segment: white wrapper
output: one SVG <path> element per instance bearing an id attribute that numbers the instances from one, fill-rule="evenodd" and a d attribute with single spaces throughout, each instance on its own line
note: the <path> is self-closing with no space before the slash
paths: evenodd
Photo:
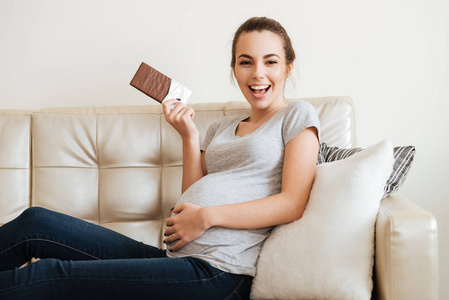
<path id="1" fill-rule="evenodd" d="M 178 98 L 179 100 L 180 98 L 182 103 L 187 104 L 188 101 L 192 93 L 193 92 L 178 82 L 172 79 L 168 94 L 166 96 L 162 102 L 162 103 L 166 101 L 166 100 Z"/>

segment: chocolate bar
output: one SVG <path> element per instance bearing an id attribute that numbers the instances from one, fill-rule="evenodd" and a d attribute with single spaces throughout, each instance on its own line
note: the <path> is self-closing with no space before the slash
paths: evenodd
<path id="1" fill-rule="evenodd" d="M 166 76 L 150 66 L 143 62 L 142 62 L 134 77 L 130 83 L 130 85 L 136 88 L 160 103 L 162 102 L 169 92 L 172 79 Z"/>

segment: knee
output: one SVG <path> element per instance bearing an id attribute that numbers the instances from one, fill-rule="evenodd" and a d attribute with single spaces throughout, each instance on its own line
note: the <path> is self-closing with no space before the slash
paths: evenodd
<path id="1" fill-rule="evenodd" d="M 25 220 L 24 221 L 29 224 L 38 223 L 39 223 L 51 212 L 50 210 L 40 207 L 31 207 L 26 209 L 25 209 L 19 217 L 19 219 Z"/>

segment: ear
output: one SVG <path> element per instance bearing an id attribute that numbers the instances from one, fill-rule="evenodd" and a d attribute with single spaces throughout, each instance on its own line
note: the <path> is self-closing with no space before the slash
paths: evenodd
<path id="1" fill-rule="evenodd" d="M 291 73 L 293 69 L 293 62 L 287 65 L 287 78 L 290 77 Z"/>
<path id="2" fill-rule="evenodd" d="M 230 75 L 230 82 L 235 86 L 237 86 L 236 82 L 235 71 L 236 70 L 231 70 Z"/>

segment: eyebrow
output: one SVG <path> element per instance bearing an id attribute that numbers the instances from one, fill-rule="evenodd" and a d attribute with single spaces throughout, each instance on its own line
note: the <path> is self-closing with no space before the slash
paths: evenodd
<path id="1" fill-rule="evenodd" d="M 273 56 L 278 56 L 276 57 L 280 58 L 280 56 L 276 54 L 272 53 L 270 54 L 264 55 L 263 58 L 266 59 Z M 253 59 L 252 58 L 250 55 L 246 54 L 243 54 L 241 55 L 237 58 L 244 57 L 245 57 L 249 59 Z"/>

